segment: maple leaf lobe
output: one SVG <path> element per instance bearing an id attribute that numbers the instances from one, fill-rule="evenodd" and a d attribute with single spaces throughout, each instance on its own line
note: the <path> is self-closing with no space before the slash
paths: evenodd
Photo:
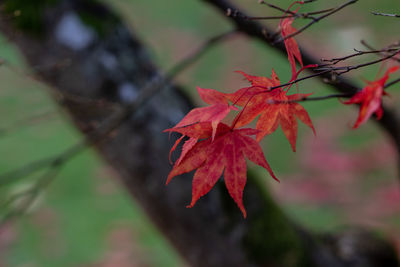
<path id="1" fill-rule="evenodd" d="M 385 95 L 384 86 L 389 77 L 390 74 L 396 71 L 400 68 L 399 66 L 394 66 L 396 67 L 389 68 L 381 78 L 371 82 L 367 82 L 367 84 L 362 90 L 358 92 L 352 97 L 348 101 L 342 102 L 345 104 L 360 104 L 360 108 L 358 117 L 355 123 L 352 128 L 357 129 L 361 125 L 365 123 L 372 115 L 374 113 L 376 114 L 378 121 L 383 115 L 382 100 L 382 96 Z"/>
<path id="2" fill-rule="evenodd" d="M 220 177 L 224 174 L 224 180 L 229 193 L 236 203 L 241 211 L 244 217 L 246 217 L 246 211 L 243 204 L 243 192 L 246 182 L 246 177 L 247 169 L 245 157 L 256 164 L 265 168 L 275 180 L 277 179 L 266 160 L 259 144 L 252 138 L 248 135 L 255 135 L 259 131 L 252 129 L 232 129 L 221 122 L 217 130 L 216 138 L 212 141 L 211 139 L 210 126 L 204 123 L 200 126 L 206 128 L 205 132 L 209 133 L 208 139 L 203 140 L 197 143 L 187 152 L 185 156 L 180 162 L 176 162 L 167 179 L 168 184 L 173 177 L 197 169 L 193 177 L 192 190 L 192 199 L 188 207 L 193 207 L 199 198 L 208 193 L 212 188 Z M 172 128 L 171 130 L 183 133 L 190 131 L 183 128 L 177 129 Z M 196 128 L 193 125 L 188 127 Z"/>

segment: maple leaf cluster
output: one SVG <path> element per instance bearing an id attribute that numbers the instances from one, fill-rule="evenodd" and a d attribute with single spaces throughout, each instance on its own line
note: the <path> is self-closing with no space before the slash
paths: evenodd
<path id="1" fill-rule="evenodd" d="M 292 150 L 296 152 L 297 128 L 297 120 L 301 121 L 315 132 L 312 122 L 306 110 L 297 101 L 306 98 L 312 94 L 303 94 L 299 93 L 287 95 L 291 86 L 280 87 L 280 80 L 273 69 L 270 78 L 250 75 L 240 71 L 236 71 L 241 74 L 250 82 L 251 86 L 242 88 L 233 93 L 223 93 L 213 89 L 197 88 L 200 98 L 210 106 L 192 109 L 179 123 L 165 132 L 175 132 L 183 135 L 175 143 L 170 152 L 170 159 L 172 153 L 185 138 L 181 154 L 176 161 L 167 179 L 167 185 L 175 176 L 195 170 L 192 186 L 192 199 L 189 207 L 193 207 L 199 198 L 208 193 L 222 175 L 229 193 L 245 217 L 246 213 L 243 203 L 243 191 L 246 183 L 247 175 L 246 158 L 267 170 L 273 179 L 278 181 L 267 161 L 259 144 L 261 140 L 278 129 L 279 125 L 291 146 Z M 354 126 L 356 128 L 363 123 L 375 112 L 378 118 L 382 117 L 381 98 L 384 94 L 383 87 L 390 73 L 397 71 L 397 67 L 388 70 L 381 79 L 371 82 L 344 104 L 361 104 L 359 116 Z M 281 35 L 286 48 L 291 69 L 292 75 L 289 83 L 296 80 L 301 71 L 318 65 L 310 65 L 304 66 L 296 39 L 290 36 L 297 31 L 292 25 L 294 18 L 290 17 L 281 19 L 280 24 Z M 230 112 L 236 112 L 236 117 L 228 124 L 222 122 Z M 247 126 L 258 117 L 255 128 Z M 290 6 L 288 10 L 295 4 L 303 4 L 297 1 Z M 297 71 L 296 60 L 301 68 Z M 298 9 L 292 12 L 296 13 Z"/>

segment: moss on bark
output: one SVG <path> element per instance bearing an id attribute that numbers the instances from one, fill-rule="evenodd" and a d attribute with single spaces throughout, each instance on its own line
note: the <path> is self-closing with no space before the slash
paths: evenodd
<path id="1" fill-rule="evenodd" d="M 27 33 L 37 36 L 41 36 L 46 28 L 44 12 L 48 8 L 54 7 L 60 0 L 4 0 L 4 11 L 11 17 L 13 22 L 17 28 Z M 106 35 L 109 30 L 112 29 L 121 22 L 118 17 L 113 14 L 96 0 L 88 0 L 86 1 L 80 1 L 75 3 L 78 17 L 79 16 L 83 23 L 90 27 L 101 36 Z"/>
<path id="2" fill-rule="evenodd" d="M 257 190 L 262 192 L 257 195 L 262 198 L 257 205 L 263 205 L 259 210 L 262 211 L 252 215 L 248 220 L 248 231 L 243 239 L 244 247 L 247 251 L 247 254 L 259 264 L 268 263 L 272 263 L 277 266 L 293 267 L 312 266 L 308 258 L 307 249 L 294 225 L 290 220 L 276 204 L 271 197 L 264 182 L 260 182 L 262 177 L 249 173 L 248 178 L 250 183 L 257 187 Z"/>
<path id="3" fill-rule="evenodd" d="M 270 177 L 260 177 L 249 170 L 247 184 L 245 189 L 244 200 L 248 215 L 242 222 L 245 230 L 241 239 L 242 247 L 246 254 L 249 260 L 259 266 L 296 267 L 311 267 L 313 266 L 307 246 L 303 241 L 303 239 L 296 227 L 271 197 L 265 183 L 261 180 Z M 241 214 L 225 189 L 222 183 L 219 188 L 224 191 L 221 195 L 224 208 L 229 217 L 227 221 L 236 222 L 240 219 Z M 229 233 L 234 231 L 233 227 L 237 227 L 236 223 L 226 229 Z"/>
<path id="4" fill-rule="evenodd" d="M 100 5 L 97 0 L 89 0 L 87 1 L 82 1 L 78 9 L 78 15 L 84 24 L 85 24 L 91 28 L 100 36 L 106 36 L 109 32 L 111 30 L 115 29 L 115 26 L 120 25 L 121 23 L 120 19 L 115 15 L 108 11 L 110 10 L 104 8 L 104 6 Z"/>
<path id="5" fill-rule="evenodd" d="M 29 33 L 36 35 L 40 35 L 43 31 L 44 27 L 44 23 L 43 12 L 46 8 L 52 6 L 60 0 L 34 0 L 36 1 L 28 0 L 4 0 L 4 11 L 11 16 L 13 21 L 17 28 Z"/>

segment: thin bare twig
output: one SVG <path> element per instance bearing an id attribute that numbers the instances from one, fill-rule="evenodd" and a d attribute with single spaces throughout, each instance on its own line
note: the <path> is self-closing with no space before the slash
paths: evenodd
<path id="1" fill-rule="evenodd" d="M 376 50 L 364 40 L 361 40 L 361 44 L 372 51 Z M 396 43 L 391 44 L 385 48 L 388 50 L 392 49 L 394 47 L 399 47 L 400 45 L 400 43 L 398 42 L 394 42 Z M 383 51 L 379 54 L 384 57 L 388 55 L 388 52 L 384 51 Z M 397 62 L 400 62 L 400 59 L 395 57 L 394 57 L 390 59 Z"/>
<path id="2" fill-rule="evenodd" d="M 335 13 L 348 6 L 349 5 L 356 3 L 358 0 L 350 0 L 336 8 L 334 8 L 329 12 L 316 18 L 312 21 L 295 32 L 284 37 L 279 38 L 278 40 L 274 41 L 274 44 L 281 42 L 287 39 L 295 36 L 299 34 L 314 24 L 327 17 Z"/>
<path id="3" fill-rule="evenodd" d="M 328 70 L 336 72 L 337 75 L 340 75 L 349 72 L 349 71 L 357 69 L 375 64 L 389 59 L 397 55 L 399 51 L 395 51 L 397 52 L 391 54 L 387 56 L 376 60 L 361 64 L 348 66 L 334 67 L 320 67 L 315 69 L 317 70 L 321 70 L 323 71 Z"/>
<path id="4" fill-rule="evenodd" d="M 290 12 L 292 13 L 288 15 L 278 16 L 247 16 L 237 10 L 228 9 L 226 13 L 228 17 L 229 16 L 236 17 L 246 20 L 275 20 L 287 18 L 299 18 L 310 19 L 314 19 L 316 18 L 311 15 L 315 15 L 324 13 L 328 12 L 332 10 L 332 8 L 328 9 L 316 11 L 303 13 L 298 13 Z M 285 10 L 279 8 L 280 12 Z M 276 6 L 272 5 L 270 5 L 274 7 Z"/>
<path id="5" fill-rule="evenodd" d="M 226 14 L 229 17 L 242 18 L 240 19 L 247 20 L 272 20 L 286 18 L 295 17 L 294 15 L 278 16 L 264 16 L 256 17 L 258 16 L 249 17 L 243 14 L 239 11 L 237 10 L 227 9 Z"/>
<path id="6" fill-rule="evenodd" d="M 171 80 L 200 58 L 202 55 L 215 45 L 231 36 L 236 32 L 234 31 L 230 31 L 211 38 L 184 59 L 172 67 L 165 76 L 157 76 L 143 88 L 142 87 L 141 93 L 135 101 L 122 107 L 107 118 L 97 127 L 80 141 L 63 152 L 55 156 L 46 158 L 33 162 L 15 170 L 0 175 L 0 185 L 5 185 L 32 174 L 37 171 L 47 168 L 51 168 L 62 165 L 67 161 L 75 156 L 90 146 L 102 141 L 109 136 L 109 134 L 117 128 L 142 106 L 156 94 L 162 90 L 165 83 Z"/>
<path id="7" fill-rule="evenodd" d="M 400 78 L 394 80 L 393 81 L 386 84 L 385 85 L 384 87 L 385 89 L 396 84 L 400 82 Z"/>
<path id="8" fill-rule="evenodd" d="M 248 36 L 258 40 L 266 45 L 270 46 L 285 54 L 287 53 L 284 43 L 274 43 L 274 32 L 266 26 L 261 24 L 256 21 L 245 21 L 235 18 L 230 17 L 231 22 L 236 26 L 238 30 L 248 35 Z M 309 69 L 310 71 L 317 72 L 316 74 L 321 80 L 329 85 L 339 92 L 344 93 L 356 93 L 360 88 L 344 77 L 340 76 L 336 77 L 335 74 L 330 71 L 317 71 L 313 69 Z M 395 112 L 383 105 L 384 115 L 377 123 L 392 137 L 394 142 L 395 142 L 398 155 L 400 155 L 400 134 L 399 119 Z M 218 10 L 224 15 L 228 8 L 235 9 L 239 9 L 232 2 L 231 0 L 198 0 L 207 2 Z M 303 49 L 299 43 L 299 48 L 302 53 L 303 64 L 305 65 L 316 64 L 320 60 L 309 53 L 307 53 L 307 49 Z"/>
<path id="9" fill-rule="evenodd" d="M 362 51 L 354 49 L 356 52 L 356 53 L 341 57 L 329 59 L 321 59 L 321 61 L 326 62 L 330 62 L 326 66 L 330 65 L 334 65 L 342 61 L 344 61 L 351 58 L 364 55 L 367 54 L 375 54 L 387 52 L 398 52 L 400 49 L 400 48 L 385 48 L 381 50 Z M 320 67 L 322 67 L 326 65 L 320 65 Z"/>
<path id="10" fill-rule="evenodd" d="M 388 48 L 399 47 L 400 45 L 400 41 L 397 41 L 393 43 L 388 45 L 389 46 L 384 47 L 388 49 L 390 49 Z M 366 47 L 371 50 L 377 50 L 375 49 L 364 40 L 361 40 L 360 43 Z"/>
<path id="11" fill-rule="evenodd" d="M 277 10 L 283 13 L 287 13 L 292 15 L 295 16 L 296 16 L 296 13 L 292 11 L 288 10 L 285 9 L 270 3 L 268 3 L 262 0 L 259 0 L 259 4 L 263 4 L 268 6 L 269 7 Z"/>
<path id="12" fill-rule="evenodd" d="M 276 86 L 271 87 L 268 89 L 273 90 L 279 88 L 280 88 L 295 84 L 299 82 L 304 80 L 313 78 L 319 76 L 324 75 L 328 73 L 332 72 L 332 70 L 326 70 L 316 73 L 300 78 L 293 81 L 289 82 Z"/>
<path id="13" fill-rule="evenodd" d="M 398 14 L 383 13 L 377 12 L 370 12 L 374 15 L 380 16 L 395 17 L 400 17 L 400 15 Z"/>
<path id="14" fill-rule="evenodd" d="M 315 101 L 325 100 L 335 98 L 348 98 L 353 96 L 355 94 L 349 93 L 344 93 L 340 94 L 333 94 L 324 96 L 314 97 L 308 97 L 302 98 L 298 100 L 294 101 L 295 102 Z"/>
<path id="15" fill-rule="evenodd" d="M 6 224 L 10 223 L 14 219 L 24 214 L 31 207 L 35 200 L 40 194 L 43 190 L 45 188 L 55 179 L 61 169 L 62 165 L 57 166 L 53 166 L 43 174 L 39 180 L 30 188 L 24 191 L 11 196 L 3 205 L 6 208 L 21 200 L 21 202 L 17 203 L 17 207 L 12 209 L 0 218 L 0 234 Z"/>
<path id="16" fill-rule="evenodd" d="M 0 187 L 14 182 L 22 178 L 30 175 L 34 173 L 43 169 L 50 168 L 54 168 L 63 165 L 67 161 L 72 158 L 83 150 L 86 146 L 86 142 L 87 141 L 83 140 L 67 149 L 63 152 L 55 156 L 50 157 L 38 160 L 24 165 L 24 166 L 0 175 Z"/>
<path id="17" fill-rule="evenodd" d="M 171 80 L 200 58 L 203 54 L 216 44 L 230 37 L 234 32 L 230 32 L 221 34 L 211 38 L 187 57 L 178 63 L 170 69 L 165 76 L 158 76 L 147 84 L 141 91 L 141 93 L 135 101 L 124 106 L 107 118 L 95 129 L 76 144 L 56 156 L 40 160 L 27 165 L 23 167 L 0 176 L 0 185 L 4 185 L 26 176 L 42 169 L 48 168 L 47 170 L 33 187 L 10 198 L 4 205 L 10 205 L 22 199 L 17 208 L 10 211 L 3 216 L 0 220 L 0 232 L 5 225 L 17 217 L 22 215 L 26 212 L 43 189 L 52 182 L 65 163 L 87 148 L 104 140 L 110 136 L 110 133 L 116 129 L 126 121 L 142 106 L 165 87 L 164 84 Z"/>
<path id="18" fill-rule="evenodd" d="M 325 75 L 328 73 L 332 73 L 332 75 L 339 76 L 352 70 L 357 69 L 375 64 L 386 60 L 391 58 L 398 54 L 398 50 L 396 53 L 393 53 L 388 56 L 385 57 L 380 59 L 368 62 L 362 64 L 345 66 L 337 67 L 326 67 L 326 65 L 320 65 L 314 68 L 312 68 L 314 72 L 315 71 L 319 71 L 319 72 L 300 78 L 293 81 L 289 82 L 276 86 L 270 88 L 270 90 L 274 90 L 275 89 L 284 87 L 295 84 L 299 82 L 319 76 Z"/>
<path id="19" fill-rule="evenodd" d="M 19 129 L 27 126 L 34 125 L 38 122 L 47 119 L 51 119 L 55 117 L 56 117 L 57 113 L 51 110 L 47 110 L 30 116 L 26 118 L 21 119 L 14 122 L 10 125 L 0 128 L 0 137 L 11 133 Z"/>
<path id="20" fill-rule="evenodd" d="M 259 0 L 258 3 L 261 4 L 267 5 L 269 7 L 277 10 L 283 13 L 288 13 L 294 16 L 299 16 L 295 12 L 285 9 L 270 3 L 266 2 L 263 0 Z M 319 11 L 316 11 L 308 13 L 310 15 L 318 14 L 327 12 L 329 11 L 323 10 Z M 307 4 L 310 3 L 317 1 L 315 0 L 309 0 L 307 1 L 303 1 L 303 4 Z"/>
<path id="21" fill-rule="evenodd" d="M 267 104 L 276 104 L 293 103 L 311 101 L 318 101 L 336 98 L 348 98 L 353 96 L 355 94 L 349 93 L 342 93 L 340 94 L 333 94 L 324 96 L 312 97 L 302 97 L 298 99 L 292 100 L 284 101 L 266 100 Z"/>
<path id="22" fill-rule="evenodd" d="M 188 56 L 180 62 L 178 63 L 168 71 L 166 77 L 171 80 L 171 79 L 177 75 L 196 61 L 208 51 L 215 45 L 223 41 L 224 41 L 238 33 L 238 31 L 237 30 L 233 30 L 220 34 L 219 34 L 209 39 L 205 42 L 190 55 Z"/>

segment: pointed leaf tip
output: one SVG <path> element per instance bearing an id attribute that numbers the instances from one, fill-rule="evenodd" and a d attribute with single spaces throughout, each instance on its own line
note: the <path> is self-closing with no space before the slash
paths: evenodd
<path id="1" fill-rule="evenodd" d="M 247 213 L 245 209 L 243 209 L 245 208 L 241 209 L 241 211 L 245 220 L 247 217 Z"/>
<path id="2" fill-rule="evenodd" d="M 258 130 L 248 129 L 232 129 L 225 124 L 220 123 L 217 129 L 214 141 L 211 140 L 210 132 L 208 138 L 195 144 L 178 164 L 176 163 L 168 176 L 166 184 L 170 182 L 173 177 L 197 169 L 194 175 L 192 185 L 192 201 L 186 208 L 192 208 L 200 198 L 209 192 L 224 172 L 224 181 L 230 195 L 237 205 L 245 219 L 248 216 L 243 203 L 243 192 L 246 182 L 246 178 L 247 170 L 245 157 L 266 168 L 273 178 L 277 180 L 270 167 L 266 161 L 259 145 L 254 139 L 248 136 L 257 134 Z"/>
<path id="3" fill-rule="evenodd" d="M 175 144 L 174 144 L 169 153 L 169 160 L 170 164 L 172 164 L 172 160 L 171 159 L 172 153 L 176 148 L 178 145 L 182 140 L 185 136 L 183 134 L 183 136 L 176 140 Z"/>
<path id="4" fill-rule="evenodd" d="M 382 103 L 382 97 L 385 93 L 384 90 L 384 86 L 389 77 L 391 73 L 397 71 L 400 67 L 396 66 L 387 70 L 382 77 L 371 82 L 367 82 L 367 85 L 360 91 L 355 94 L 348 101 L 342 102 L 345 104 L 360 104 L 360 108 L 357 120 L 352 128 L 357 129 L 361 125 L 365 123 L 374 113 L 377 115 L 377 119 L 381 118 L 383 114 Z"/>

